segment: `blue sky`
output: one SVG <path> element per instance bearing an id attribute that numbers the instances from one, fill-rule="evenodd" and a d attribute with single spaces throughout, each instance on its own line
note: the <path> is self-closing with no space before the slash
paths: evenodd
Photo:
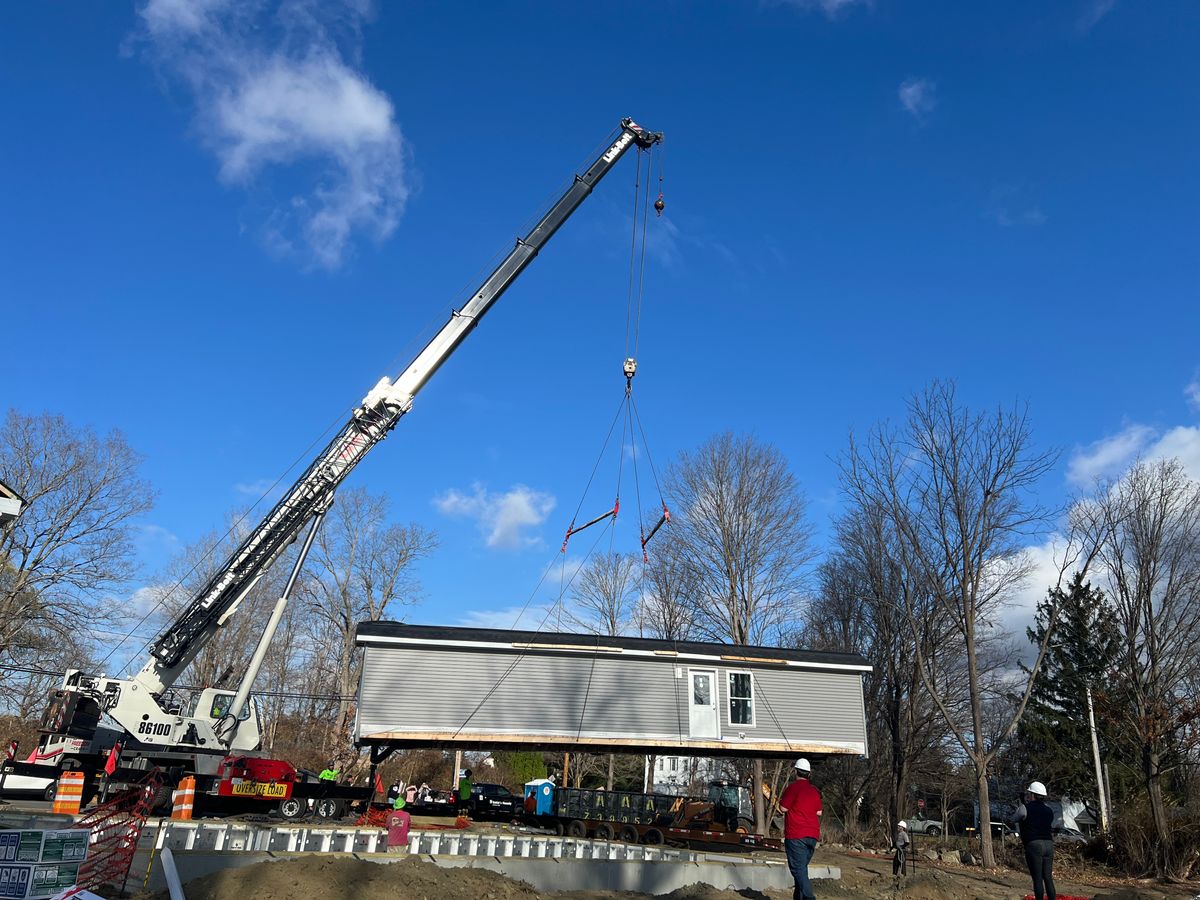
<path id="1" fill-rule="evenodd" d="M 665 217 L 652 221 L 637 392 L 654 459 L 661 465 L 718 431 L 752 432 L 782 448 L 811 499 L 814 523 L 823 530 L 838 507 L 835 462 L 850 432 L 902 413 L 905 397 L 935 377 L 954 378 L 971 406 L 1029 401 L 1039 445 L 1063 449 L 1062 464 L 1043 489 L 1052 504 L 1136 455 L 1179 454 L 1200 474 L 1197 279 L 1200 5 L 1099 0 L 988 3 L 794 2 L 416 4 L 156 2 L 22 5 L 10 11 L 0 43 L 7 139 L 0 143 L 0 292 L 7 341 L 20 349 L 0 389 L 2 405 L 125 432 L 161 496 L 140 532 L 144 587 L 177 548 L 220 526 L 229 510 L 251 501 L 385 374 L 395 374 L 500 251 L 624 115 L 665 132 Z M 419 398 L 413 412 L 350 480 L 391 497 L 395 515 L 439 530 L 442 547 L 420 570 L 428 600 L 406 617 L 427 622 L 509 622 L 555 555 L 620 396 L 634 162 L 624 159 Z M 609 459 L 582 514 L 607 509 L 616 477 Z M 629 528 L 615 534 L 616 549 L 637 549 Z"/>

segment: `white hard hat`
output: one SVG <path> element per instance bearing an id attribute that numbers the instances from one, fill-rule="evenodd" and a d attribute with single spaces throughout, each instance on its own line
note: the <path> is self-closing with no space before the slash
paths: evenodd
<path id="1" fill-rule="evenodd" d="M 811 766 L 809 762 L 806 758 L 798 758 L 794 765 L 795 769 L 802 772 L 811 772 Z"/>
<path id="2" fill-rule="evenodd" d="M 1044 785 L 1038 781 L 1034 781 L 1027 787 L 1027 792 L 1034 795 L 1043 797 L 1047 796 L 1047 791 Z"/>
<path id="3" fill-rule="evenodd" d="M 903 829 L 907 829 L 907 824 L 904 820 L 900 820 L 898 823 L 898 827 Z"/>

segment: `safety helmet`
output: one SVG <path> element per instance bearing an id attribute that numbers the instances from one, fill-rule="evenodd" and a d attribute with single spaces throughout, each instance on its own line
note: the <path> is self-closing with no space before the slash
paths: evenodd
<path id="1" fill-rule="evenodd" d="M 907 823 L 903 820 L 901 820 L 897 823 L 899 828 L 903 829 L 907 829 Z"/>
<path id="2" fill-rule="evenodd" d="M 811 772 L 811 766 L 809 762 L 806 758 L 798 758 L 793 767 L 800 772 L 809 773 Z"/>
<path id="3" fill-rule="evenodd" d="M 1034 781 L 1027 787 L 1027 792 L 1036 796 L 1043 797 L 1047 797 L 1047 791 L 1044 785 L 1038 781 Z"/>

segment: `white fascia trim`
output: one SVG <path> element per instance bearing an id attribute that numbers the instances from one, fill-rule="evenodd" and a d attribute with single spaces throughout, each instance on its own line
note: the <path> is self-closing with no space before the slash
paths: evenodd
<path id="1" fill-rule="evenodd" d="M 369 636 L 356 638 L 356 645 L 363 646 L 385 644 L 503 650 L 508 651 L 517 650 L 530 653 L 546 652 L 587 654 L 602 653 L 617 655 L 677 660 L 682 659 L 703 661 L 713 665 L 729 666 L 734 664 L 740 668 L 753 667 L 754 663 L 744 658 L 733 660 L 717 655 L 676 652 L 664 654 L 649 650 L 626 648 L 555 645 L 532 645 L 527 642 L 498 642 L 455 640 L 442 640 L 388 636 Z M 807 668 L 852 672 L 870 672 L 873 668 L 869 665 L 826 663 L 813 661 L 779 660 L 788 667 Z M 732 651 L 738 649 L 731 644 Z"/>

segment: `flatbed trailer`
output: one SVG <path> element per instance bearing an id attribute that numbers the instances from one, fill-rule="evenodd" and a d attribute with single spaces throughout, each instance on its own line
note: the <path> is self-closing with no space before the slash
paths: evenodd
<path id="1" fill-rule="evenodd" d="M 751 832 L 749 821 L 737 815 L 737 810 L 706 799 L 649 793 L 557 787 L 547 781 L 527 784 L 523 821 L 570 837 L 620 841 L 651 845 L 680 844 L 697 849 L 732 850 L 783 850 L 781 841 Z"/>

